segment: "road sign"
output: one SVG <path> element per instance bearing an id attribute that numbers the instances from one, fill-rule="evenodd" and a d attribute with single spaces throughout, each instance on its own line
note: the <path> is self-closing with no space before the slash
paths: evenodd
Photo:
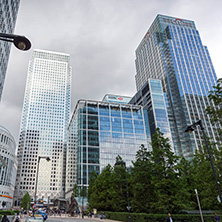
<path id="1" fill-rule="evenodd" d="M 128 212 L 131 208 L 130 206 L 127 206 L 127 207 Z"/>

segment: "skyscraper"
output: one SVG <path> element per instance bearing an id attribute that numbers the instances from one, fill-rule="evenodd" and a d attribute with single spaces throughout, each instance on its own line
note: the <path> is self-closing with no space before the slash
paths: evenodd
<path id="1" fill-rule="evenodd" d="M 208 136 L 214 140 L 216 136 L 216 132 L 213 125 L 210 122 L 209 117 L 205 113 L 205 108 L 211 104 L 207 96 L 213 85 L 216 85 L 217 78 L 215 72 L 207 47 L 203 45 L 198 31 L 193 21 L 177 18 L 161 15 L 157 16 L 136 50 L 136 81 L 137 91 L 142 88 L 149 78 L 161 80 L 167 107 L 168 117 L 174 146 L 176 154 L 191 159 L 195 151 L 201 148 L 202 142 L 200 129 L 197 129 L 194 133 L 190 135 L 184 132 L 186 126 L 200 119 L 203 121 Z"/>
<path id="2" fill-rule="evenodd" d="M 10 34 L 13 33 L 17 16 L 20 0 L 0 0 L 0 33 L 6 33 Z M 11 43 L 3 41 L 0 41 L 0 62 L 1 60 L 0 67 L 0 100 L 1 100 L 3 88 L 8 62 L 10 52 L 11 44 Z"/>
<path id="3" fill-rule="evenodd" d="M 172 137 L 170 129 L 170 126 L 167 113 L 166 104 L 163 91 L 162 88 L 161 80 L 155 79 L 148 79 L 147 83 L 140 89 L 130 101 L 129 103 L 134 105 L 137 104 L 142 105 L 145 110 L 147 110 L 147 112 L 149 123 L 148 128 L 149 126 L 151 135 L 152 137 L 155 133 L 157 128 L 159 128 L 162 133 L 164 133 L 165 137 L 169 138 L 169 139 L 171 143 L 172 149 L 174 152 L 174 147 L 172 141 Z"/>
<path id="4" fill-rule="evenodd" d="M 18 170 L 17 174 L 15 198 L 20 200 L 27 191 L 33 199 L 35 192 L 35 186 L 37 182 L 37 199 L 42 199 L 48 202 L 48 198 L 52 199 L 56 199 L 64 196 L 65 186 L 66 131 L 69 122 L 70 106 L 70 82 L 71 76 L 70 57 L 68 54 L 39 50 L 34 50 L 32 59 L 29 65 L 27 81 L 21 122 L 20 135 L 18 149 Z M 47 162 L 45 159 L 40 159 L 38 181 L 36 175 L 39 157 L 50 157 L 51 161 Z"/>

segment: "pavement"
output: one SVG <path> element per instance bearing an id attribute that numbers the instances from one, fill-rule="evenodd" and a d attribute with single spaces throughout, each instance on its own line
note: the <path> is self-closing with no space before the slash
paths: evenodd
<path id="1" fill-rule="evenodd" d="M 83 219 L 80 217 L 72 217 L 63 215 L 61 216 L 51 216 L 47 218 L 50 219 L 50 220 L 54 218 L 55 218 L 57 222 L 59 218 L 64 219 L 70 219 L 68 220 L 72 219 L 74 221 L 72 222 L 79 221 L 90 221 L 88 222 L 92 221 L 111 222 L 121 222 L 119 221 L 118 221 L 107 219 L 93 218 L 95 217 L 89 218 L 87 217 L 89 216 L 84 216 L 84 219 Z M 21 222 L 25 222 L 25 221 L 27 217 L 28 216 L 22 216 L 24 217 L 20 218 Z"/>

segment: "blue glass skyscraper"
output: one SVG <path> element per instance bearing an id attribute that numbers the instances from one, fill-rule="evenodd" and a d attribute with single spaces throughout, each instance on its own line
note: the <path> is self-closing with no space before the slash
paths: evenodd
<path id="1" fill-rule="evenodd" d="M 194 152 L 202 147 L 201 133 L 199 129 L 190 135 L 184 132 L 186 126 L 202 118 L 208 136 L 214 140 L 216 136 L 216 132 L 213 125 L 210 122 L 209 116 L 205 115 L 205 108 L 211 104 L 207 96 L 209 92 L 216 83 L 217 78 L 215 72 L 207 47 L 203 45 L 198 31 L 193 21 L 177 18 L 161 15 L 157 16 L 136 50 L 136 82 L 137 90 L 140 90 L 149 78 L 162 80 L 163 91 L 166 101 L 169 122 L 176 154 L 188 158 L 192 158 Z"/>
<path id="2" fill-rule="evenodd" d="M 172 148 L 173 152 L 174 150 L 174 146 L 172 142 L 172 138 L 168 116 L 166 103 L 162 87 L 161 80 L 155 79 L 148 79 L 148 80 L 144 85 L 135 95 L 130 101 L 129 103 L 131 104 L 138 105 L 142 105 L 145 110 L 146 110 L 145 114 L 148 115 L 148 121 L 149 123 L 147 127 L 149 127 L 151 135 L 152 137 L 155 133 L 157 128 L 159 128 L 162 133 L 163 133 L 165 137 L 169 138 Z"/>

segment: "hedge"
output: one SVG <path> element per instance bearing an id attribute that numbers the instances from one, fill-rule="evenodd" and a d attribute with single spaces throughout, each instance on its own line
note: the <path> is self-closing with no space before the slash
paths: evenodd
<path id="1" fill-rule="evenodd" d="M 136 213 L 131 213 L 131 221 L 134 222 L 165 222 L 167 217 L 167 215 L 165 214 L 154 214 Z M 174 222 L 199 222 L 202 220 L 201 219 L 200 215 L 182 214 L 172 214 L 172 218 Z M 128 222 L 129 220 L 129 214 L 126 212 L 109 212 L 105 211 L 104 213 L 107 219 L 111 219 L 124 222 Z M 210 214 L 212 215 L 203 215 L 204 219 L 205 222 L 215 222 L 214 217 L 214 215 Z M 221 214 L 220 216 L 219 214 L 220 218 L 222 218 Z"/>

